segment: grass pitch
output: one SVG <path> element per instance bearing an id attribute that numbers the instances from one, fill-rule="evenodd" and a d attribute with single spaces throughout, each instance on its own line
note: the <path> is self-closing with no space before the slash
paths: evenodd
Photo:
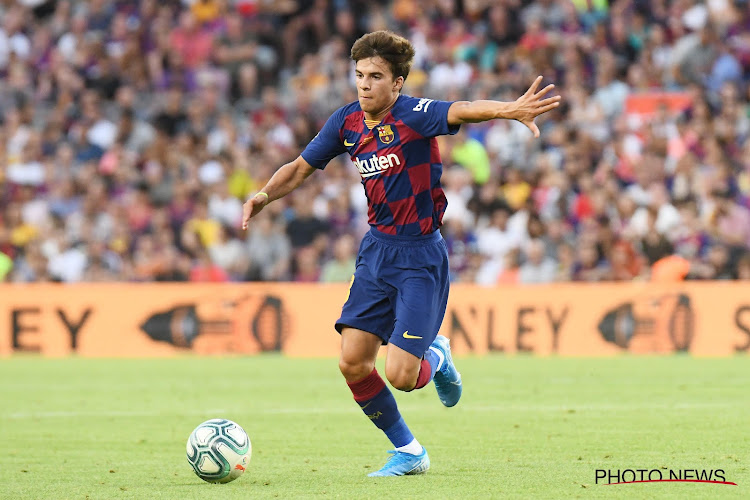
<path id="1" fill-rule="evenodd" d="M 292 360 L 277 355 L 241 358 L 196 358 L 141 360 L 48 359 L 21 357 L 0 360 L 0 499 L 111 499 L 384 498 L 750 498 L 750 432 L 750 361 L 745 357 L 722 359 L 695 359 L 687 357 L 622 357 L 611 359 L 574 359 L 518 357 L 465 358 L 456 360 L 464 379 L 464 397 L 457 407 L 448 410 L 439 403 L 433 387 L 407 394 L 396 393 L 402 412 L 415 435 L 429 450 L 433 468 L 425 475 L 399 478 L 368 478 L 364 476 L 384 464 L 390 444 L 359 410 L 338 372 L 336 360 Z M 194 475 L 185 458 L 185 441 L 196 424 L 213 417 L 230 418 L 246 428 L 254 450 L 248 471 L 232 484 L 206 484 Z M 595 469 L 724 469 L 726 478 L 739 486 L 690 483 L 595 485 Z"/>

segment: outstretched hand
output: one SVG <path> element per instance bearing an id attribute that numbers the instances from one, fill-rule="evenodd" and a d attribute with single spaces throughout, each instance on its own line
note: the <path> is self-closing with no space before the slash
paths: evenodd
<path id="1" fill-rule="evenodd" d="M 244 203 L 243 208 L 242 229 L 246 231 L 250 219 L 255 216 L 268 204 L 269 200 L 268 196 L 263 193 L 257 193 L 255 196 L 249 199 Z"/>
<path id="2" fill-rule="evenodd" d="M 550 84 L 537 93 L 537 90 L 542 81 L 543 77 L 539 75 L 526 92 L 514 102 L 515 108 L 512 113 L 511 118 L 521 122 L 529 128 L 537 139 L 540 135 L 540 131 L 534 121 L 536 117 L 559 106 L 561 98 L 559 95 L 544 99 L 541 98 L 554 88 L 554 84 Z"/>

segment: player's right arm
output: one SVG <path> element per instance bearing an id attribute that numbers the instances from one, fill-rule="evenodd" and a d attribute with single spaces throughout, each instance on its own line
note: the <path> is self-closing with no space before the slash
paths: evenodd
<path id="1" fill-rule="evenodd" d="M 332 114 L 318 134 L 310 142 L 303 152 L 293 161 L 284 165 L 276 171 L 264 188 L 244 204 L 243 209 L 242 230 L 247 229 L 249 220 L 256 215 L 270 202 L 283 197 L 300 186 L 314 171 L 323 169 L 331 159 L 346 151 L 342 138 L 342 129 L 345 112 L 343 107 Z"/>
<path id="2" fill-rule="evenodd" d="M 260 212 L 266 205 L 272 201 L 283 197 L 300 186 L 308 176 L 309 177 L 316 169 L 306 162 L 302 156 L 298 156 L 295 160 L 284 165 L 276 171 L 264 188 L 254 196 L 246 201 L 243 208 L 242 230 L 247 229 L 249 220 Z"/>

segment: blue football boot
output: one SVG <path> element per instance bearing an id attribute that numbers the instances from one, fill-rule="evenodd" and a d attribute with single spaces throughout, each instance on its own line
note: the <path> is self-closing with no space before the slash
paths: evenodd
<path id="1" fill-rule="evenodd" d="M 420 474 L 426 472 L 430 466 L 430 461 L 425 448 L 423 446 L 421 455 L 414 455 L 394 450 L 388 452 L 392 455 L 385 465 L 379 470 L 367 475 L 370 477 L 398 476 Z"/>
<path id="2" fill-rule="evenodd" d="M 460 373 L 457 370 L 452 359 L 449 339 L 442 335 L 438 335 L 429 348 L 437 350 L 443 355 L 444 359 L 443 366 L 434 374 L 434 383 L 440 400 L 444 406 L 449 407 L 455 406 L 461 398 L 462 392 L 462 382 Z"/>

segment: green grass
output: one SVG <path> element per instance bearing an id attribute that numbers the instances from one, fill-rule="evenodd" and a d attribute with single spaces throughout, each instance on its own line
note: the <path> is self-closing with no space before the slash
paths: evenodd
<path id="1" fill-rule="evenodd" d="M 487 357 L 456 360 L 465 380 L 464 400 L 452 410 L 441 407 L 432 386 L 410 394 L 396 393 L 404 418 L 430 454 L 433 468 L 425 475 L 401 478 L 373 479 L 364 476 L 384 463 L 389 442 L 359 411 L 338 372 L 336 360 L 306 360 L 263 356 L 242 358 L 187 358 L 155 360 L 46 359 L 21 357 L 0 360 L 0 499 L 101 499 L 394 498 L 750 498 L 750 432 L 750 361 L 745 357 L 722 359 L 695 359 L 687 357 L 621 357 L 613 359 L 573 359 L 518 357 Z M 213 416 L 234 419 L 248 431 L 253 443 L 253 457 L 244 476 L 228 485 L 210 485 L 196 478 L 185 459 L 185 441 L 195 425 Z M 596 486 L 595 469 L 661 468 L 724 469 L 726 478 L 739 486 L 675 483 Z"/>

